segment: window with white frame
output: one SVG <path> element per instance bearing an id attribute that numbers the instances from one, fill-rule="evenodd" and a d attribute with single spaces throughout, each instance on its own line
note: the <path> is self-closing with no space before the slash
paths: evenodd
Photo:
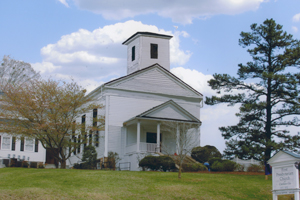
<path id="1" fill-rule="evenodd" d="M 33 139 L 27 139 L 26 137 L 25 146 L 25 151 L 33 151 L 34 142 Z"/>
<path id="2" fill-rule="evenodd" d="M 4 136 L 3 135 L 2 148 L 3 149 L 8 149 L 9 151 L 10 147 L 10 137 Z"/>

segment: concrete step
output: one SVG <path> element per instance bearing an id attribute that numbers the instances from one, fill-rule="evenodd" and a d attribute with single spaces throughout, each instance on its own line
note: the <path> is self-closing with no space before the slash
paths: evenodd
<path id="1" fill-rule="evenodd" d="M 45 169 L 55 169 L 56 168 L 55 164 L 45 164 Z"/>

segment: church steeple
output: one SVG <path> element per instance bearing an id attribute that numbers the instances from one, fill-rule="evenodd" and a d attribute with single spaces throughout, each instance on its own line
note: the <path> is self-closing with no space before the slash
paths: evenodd
<path id="1" fill-rule="evenodd" d="M 147 67 L 156 63 L 157 63 L 166 69 L 170 71 L 170 56 L 169 41 L 172 37 L 172 36 L 154 33 L 148 32 L 137 32 L 121 44 L 127 45 L 127 74 L 129 74 L 136 71 Z"/>

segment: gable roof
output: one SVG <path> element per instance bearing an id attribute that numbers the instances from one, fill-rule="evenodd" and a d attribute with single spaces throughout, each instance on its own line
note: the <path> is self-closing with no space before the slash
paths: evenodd
<path id="1" fill-rule="evenodd" d="M 201 126 L 201 121 L 190 113 L 175 102 L 172 100 L 170 100 L 166 102 L 152 108 L 128 120 L 123 123 L 125 124 L 136 119 L 146 119 L 153 120 L 172 121 L 178 121 L 183 122 L 200 124 Z"/>
<path id="2" fill-rule="evenodd" d="M 180 88 L 184 93 L 181 93 L 186 96 L 203 97 L 203 95 L 199 92 L 186 83 L 166 69 L 156 63 L 156 64 L 150 66 L 140 70 L 134 72 L 128 75 L 119 78 L 108 82 L 103 85 L 106 87 L 113 87 L 122 89 L 135 90 L 140 90 L 140 91 L 144 89 L 144 87 L 140 85 L 141 81 L 140 79 L 139 82 L 134 82 L 130 83 L 129 81 L 134 79 L 137 80 L 139 76 L 140 77 L 144 76 L 144 80 L 149 79 L 148 85 L 153 83 L 153 86 L 158 86 L 159 82 L 158 84 L 157 80 L 154 81 L 149 80 L 154 78 L 145 73 L 155 69 L 160 72 L 160 78 L 164 78 L 169 79 L 167 83 L 166 82 L 162 82 L 162 83 L 159 87 L 160 90 L 166 90 L 161 92 L 153 87 L 153 93 L 159 93 L 168 94 L 169 87 L 172 85 L 174 86 L 178 86 L 179 87 L 173 89 L 177 89 L 179 93 Z M 156 78 L 159 80 L 161 79 Z M 154 74 L 151 75 L 154 76 Z M 137 87 L 140 86 L 140 88 Z"/>
<path id="3" fill-rule="evenodd" d="M 278 162 L 289 162 L 289 161 L 293 162 L 295 160 L 300 160 L 300 155 L 289 151 L 283 150 L 281 150 L 277 152 L 268 160 L 268 163 L 272 164 L 276 164 Z"/>
<path id="4" fill-rule="evenodd" d="M 173 36 L 161 34 L 149 32 L 137 32 L 131 36 L 125 41 L 121 44 L 124 45 L 124 44 L 127 45 L 129 41 L 133 40 L 135 38 L 144 35 L 142 36 L 157 37 L 162 38 L 171 39 Z"/>

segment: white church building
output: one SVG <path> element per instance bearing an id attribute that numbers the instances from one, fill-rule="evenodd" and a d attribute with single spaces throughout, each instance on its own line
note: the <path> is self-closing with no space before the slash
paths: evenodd
<path id="1" fill-rule="evenodd" d="M 161 123 L 167 121 L 188 123 L 201 125 L 200 116 L 200 110 L 204 96 L 170 72 L 170 54 L 169 41 L 173 36 L 146 32 L 137 32 L 122 43 L 127 46 L 127 75 L 103 84 L 88 94 L 96 99 L 98 103 L 103 105 L 104 109 L 93 110 L 88 113 L 83 113 L 77 122 L 81 122 L 92 123 L 95 116 L 105 116 L 105 126 L 98 138 L 88 141 L 96 147 L 98 158 L 103 158 L 107 157 L 109 151 L 118 153 L 121 159 L 120 163 L 130 163 L 130 170 L 139 170 L 138 165 L 138 161 L 140 157 L 148 154 L 155 154 L 155 152 L 162 152 L 161 146 L 169 146 L 176 154 L 176 139 L 170 137 L 168 133 L 161 130 Z M 21 141 L 14 145 L 19 147 L 12 151 L 12 145 L 13 139 L 8 135 L 0 134 L 1 139 L 0 144 L 0 158 L 7 158 L 8 155 L 18 157 L 24 155 L 20 153 Z M 28 146 L 28 151 L 22 151 L 27 159 L 42 162 L 48 162 L 52 159 L 46 157 L 46 152 L 38 142 L 31 141 L 27 143 L 25 138 L 23 146 L 32 142 L 32 148 Z M 81 160 L 84 145 L 81 146 L 68 161 L 67 165 L 71 166 Z M 195 147 L 200 145 L 200 128 L 192 130 L 198 137 Z M 34 152 L 36 146 L 38 146 L 38 152 Z"/>

